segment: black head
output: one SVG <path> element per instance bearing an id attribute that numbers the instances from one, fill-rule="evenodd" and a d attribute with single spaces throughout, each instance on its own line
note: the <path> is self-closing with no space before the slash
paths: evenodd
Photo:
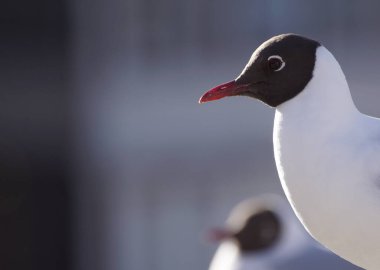
<path id="1" fill-rule="evenodd" d="M 273 37 L 262 44 L 254 53 L 240 76 L 234 81 L 215 87 L 202 96 L 200 100 L 201 103 L 218 99 L 227 96 L 231 96 L 240 95 L 253 97 L 262 101 L 270 106 L 275 107 L 294 97 L 304 89 L 312 77 L 316 58 L 316 51 L 320 44 L 313 40 L 294 34 L 285 34 Z"/>
<path id="2" fill-rule="evenodd" d="M 243 226 L 240 230 L 233 234 L 233 238 L 235 239 L 239 247 L 242 252 L 250 252 L 261 251 L 271 247 L 277 242 L 280 237 L 281 233 L 281 226 L 279 217 L 273 212 L 269 210 L 263 210 L 263 211 L 253 214 L 247 219 Z"/>

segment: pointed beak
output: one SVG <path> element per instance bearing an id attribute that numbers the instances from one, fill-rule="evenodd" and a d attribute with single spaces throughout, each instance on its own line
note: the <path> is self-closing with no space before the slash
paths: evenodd
<path id="1" fill-rule="evenodd" d="M 233 237 L 233 233 L 230 231 L 226 229 L 218 228 L 213 228 L 209 230 L 207 237 L 208 241 L 213 243 L 217 243 L 221 242 L 225 240 Z"/>
<path id="2" fill-rule="evenodd" d="M 200 98 L 199 103 L 203 103 L 220 99 L 225 97 L 230 96 L 242 95 L 247 92 L 249 85 L 250 84 L 240 84 L 235 81 L 235 80 L 220 85 L 215 87 L 208 91 Z"/>

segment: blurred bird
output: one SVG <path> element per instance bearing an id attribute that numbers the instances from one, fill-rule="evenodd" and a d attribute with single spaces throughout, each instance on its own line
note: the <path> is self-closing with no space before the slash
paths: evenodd
<path id="1" fill-rule="evenodd" d="M 227 225 L 225 229 L 213 229 L 210 233 L 210 240 L 220 242 L 220 246 L 217 250 L 215 255 L 210 265 L 209 270 L 315 270 L 359 270 L 360 268 L 353 265 L 337 256 L 321 246 L 312 239 L 303 228 L 286 202 L 278 196 L 274 195 L 267 195 L 244 201 L 234 208 L 227 221 Z"/>
<path id="2" fill-rule="evenodd" d="M 380 120 L 360 113 L 353 103 L 348 85 L 340 66 L 333 56 L 326 48 L 316 41 L 292 34 L 284 34 L 272 38 L 262 44 L 253 54 L 247 65 L 239 77 L 233 81 L 214 88 L 201 97 L 200 102 L 215 100 L 226 96 L 243 95 L 253 97 L 271 106 L 276 108 L 273 138 L 276 164 L 280 179 L 286 195 L 297 215 L 311 235 L 340 256 L 366 269 L 380 269 Z"/>

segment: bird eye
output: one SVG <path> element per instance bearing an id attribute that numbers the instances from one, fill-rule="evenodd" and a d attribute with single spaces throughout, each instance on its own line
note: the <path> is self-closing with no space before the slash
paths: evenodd
<path id="1" fill-rule="evenodd" d="M 272 55 L 274 56 L 270 56 L 267 61 L 268 61 L 268 65 L 270 69 L 271 70 L 276 72 L 281 70 L 285 67 L 285 63 L 281 57 L 277 55 Z"/>

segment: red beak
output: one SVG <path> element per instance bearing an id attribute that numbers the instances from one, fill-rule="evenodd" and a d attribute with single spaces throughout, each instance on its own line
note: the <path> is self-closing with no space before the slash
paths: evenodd
<path id="1" fill-rule="evenodd" d="M 233 233 L 227 229 L 213 228 L 214 229 L 210 229 L 208 233 L 208 237 L 207 237 L 210 242 L 217 243 L 222 242 L 222 241 L 233 237 Z"/>
<path id="2" fill-rule="evenodd" d="M 246 91 L 248 84 L 239 84 L 234 81 L 230 81 L 230 82 L 225 83 L 215 87 L 208 91 L 200 98 L 199 103 L 203 103 L 220 99 L 229 96 L 233 96 L 240 95 Z"/>

